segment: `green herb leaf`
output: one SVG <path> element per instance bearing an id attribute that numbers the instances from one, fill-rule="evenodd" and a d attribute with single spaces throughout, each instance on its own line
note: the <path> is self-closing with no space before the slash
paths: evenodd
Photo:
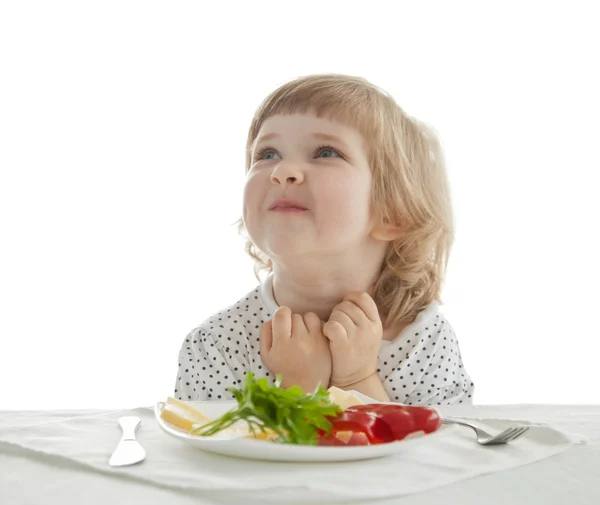
<path id="1" fill-rule="evenodd" d="M 240 421 L 245 421 L 254 433 L 258 430 L 264 432 L 268 429 L 273 430 L 277 435 L 276 441 L 282 443 L 314 445 L 318 437 L 318 428 L 329 434 L 331 430 L 331 424 L 327 417 L 339 415 L 343 411 L 338 405 L 330 401 L 329 393 L 320 383 L 313 393 L 307 394 L 298 386 L 282 389 L 282 377 L 278 375 L 274 385 L 270 385 L 267 378 L 256 379 L 253 373 L 247 372 L 243 389 L 232 388 L 228 389 L 234 396 L 238 404 L 236 408 L 226 413 L 219 418 L 193 430 L 191 433 L 202 436 L 209 436 L 225 429 Z"/>

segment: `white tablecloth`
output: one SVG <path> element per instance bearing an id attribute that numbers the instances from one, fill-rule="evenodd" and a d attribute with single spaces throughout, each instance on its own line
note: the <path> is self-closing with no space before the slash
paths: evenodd
<path id="1" fill-rule="evenodd" d="M 265 503 L 265 495 L 259 492 L 246 492 L 184 490 L 131 478 L 126 473 L 93 471 L 68 459 L 25 450 L 18 446 L 20 432 L 27 447 L 38 449 L 35 435 L 39 433 L 39 450 L 44 450 L 44 430 L 54 429 L 52 450 L 68 456 L 70 447 L 78 434 L 71 429 L 61 440 L 59 427 L 67 419 L 97 418 L 104 416 L 114 419 L 120 415 L 139 415 L 143 408 L 132 411 L 0 412 L 0 433 L 10 433 L 3 438 L 11 443 L 0 443 L 0 503 L 17 505 L 33 503 L 78 503 L 85 494 L 85 504 L 125 503 L 162 504 L 176 505 L 185 504 Z M 504 504 L 596 504 L 600 503 L 600 406 L 523 406 L 462 406 L 441 408 L 442 414 L 467 417 L 523 419 L 533 422 L 550 424 L 573 433 L 580 433 L 589 439 L 588 443 L 576 445 L 547 459 L 509 470 L 505 470 L 454 483 L 433 490 L 407 496 L 377 500 L 376 503 L 427 504 L 444 503 L 448 500 L 467 505 L 471 503 Z M 269 493 L 269 501 L 280 503 L 327 503 L 319 493 L 309 497 L 310 489 L 305 489 L 301 495 L 297 490 L 281 488 Z M 90 462 L 101 467 L 104 463 L 93 461 L 97 454 L 90 443 Z M 88 440 L 95 435 L 82 428 L 81 439 Z M 346 499 L 346 503 L 374 503 L 363 499 Z M 90 426 L 84 422 L 76 425 Z"/>

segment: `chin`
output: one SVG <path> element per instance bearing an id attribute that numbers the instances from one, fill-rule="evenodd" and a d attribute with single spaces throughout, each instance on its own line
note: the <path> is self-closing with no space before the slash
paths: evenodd
<path id="1" fill-rule="evenodd" d="M 292 236 L 284 234 L 281 234 L 264 242 L 265 249 L 258 248 L 265 251 L 268 256 L 272 258 L 284 258 L 294 256 L 305 253 L 310 252 L 306 239 L 303 239 L 297 236 Z"/>

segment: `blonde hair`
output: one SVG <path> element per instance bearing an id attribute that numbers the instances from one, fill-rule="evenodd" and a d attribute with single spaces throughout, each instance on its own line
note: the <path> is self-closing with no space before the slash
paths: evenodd
<path id="1" fill-rule="evenodd" d="M 404 232 L 400 238 L 390 242 L 373 293 L 373 298 L 389 326 L 412 322 L 420 311 L 433 301 L 440 299 L 441 287 L 453 240 L 453 219 L 449 189 L 442 149 L 436 134 L 430 127 L 406 114 L 389 94 L 362 78 L 337 74 L 319 74 L 298 78 L 286 83 L 268 95 L 256 111 L 249 129 L 246 148 L 246 173 L 251 165 L 253 143 L 264 121 L 272 115 L 311 112 L 357 129 L 367 141 L 369 158 L 373 179 L 371 203 L 376 219 L 381 223 L 401 225 Z M 272 271 L 272 261 L 247 238 L 245 250 L 255 261 L 255 273 L 258 279 L 261 270 Z M 241 218 L 238 223 L 240 233 L 246 231 Z"/>

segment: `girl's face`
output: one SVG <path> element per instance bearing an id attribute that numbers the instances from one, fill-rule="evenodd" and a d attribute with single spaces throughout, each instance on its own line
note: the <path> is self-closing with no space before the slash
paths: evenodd
<path id="1" fill-rule="evenodd" d="M 370 211 L 371 173 L 367 156 L 365 139 L 356 129 L 309 114 L 275 115 L 265 120 L 258 134 L 252 150 L 252 161 L 244 191 L 243 219 L 252 242 L 275 262 L 304 257 L 337 256 L 350 253 L 355 256 L 367 244 L 372 225 L 372 215 Z"/>

